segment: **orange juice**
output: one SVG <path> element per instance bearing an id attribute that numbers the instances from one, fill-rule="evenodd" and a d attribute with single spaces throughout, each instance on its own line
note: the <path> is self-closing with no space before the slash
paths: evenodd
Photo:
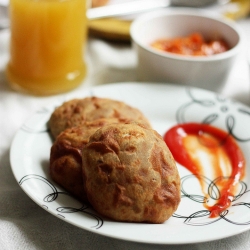
<path id="1" fill-rule="evenodd" d="M 10 5 L 9 9 L 10 13 L 11 28 L 10 51 L 10 60 L 7 66 L 7 77 L 11 86 L 15 89 L 38 95 L 45 95 L 54 94 L 70 90 L 79 85 L 85 76 L 86 72 L 86 66 L 84 60 L 84 51 L 87 29 L 86 6 L 86 0 L 10 0 Z"/>

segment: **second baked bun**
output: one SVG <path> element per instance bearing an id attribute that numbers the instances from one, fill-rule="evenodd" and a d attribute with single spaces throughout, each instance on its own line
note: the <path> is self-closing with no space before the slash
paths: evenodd
<path id="1" fill-rule="evenodd" d="M 154 223 L 162 223 L 168 219 L 174 212 L 177 208 L 180 201 L 180 177 L 174 160 L 168 148 L 162 138 L 157 132 L 134 123 L 130 124 L 115 124 L 107 125 L 99 129 L 91 136 L 88 144 L 84 147 L 82 152 L 83 168 L 83 176 L 86 193 L 89 201 L 95 210 L 101 214 L 117 221 L 145 222 Z"/>
<path id="2" fill-rule="evenodd" d="M 129 121 L 138 121 L 146 126 L 150 127 L 150 123 L 141 112 L 137 109 L 128 105 L 123 102 L 114 100 L 108 98 L 90 97 L 80 99 L 75 99 L 68 101 L 64 103 L 60 106 L 55 109 L 50 118 L 49 122 L 49 126 L 52 136 L 55 138 L 63 131 L 68 128 L 80 125 L 87 121 L 92 121 L 103 118 L 114 118 L 120 120 L 120 122 Z"/>

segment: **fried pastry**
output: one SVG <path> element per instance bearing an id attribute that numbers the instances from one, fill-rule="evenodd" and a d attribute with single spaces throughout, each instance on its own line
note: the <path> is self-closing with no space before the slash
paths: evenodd
<path id="1" fill-rule="evenodd" d="M 91 135 L 98 129 L 103 126 L 108 124 L 120 122 L 118 119 L 113 118 L 111 119 L 99 119 L 94 121 L 86 122 L 82 125 L 64 130 L 56 139 L 51 148 L 50 157 L 50 175 L 54 181 L 77 198 L 85 202 L 87 201 L 87 197 L 84 191 L 82 175 L 82 152 L 83 147 L 87 144 Z"/>
<path id="2" fill-rule="evenodd" d="M 162 223 L 168 219 L 174 212 L 177 208 L 180 201 L 180 177 L 174 160 L 166 144 L 158 133 L 151 129 L 133 123 L 131 124 L 112 124 L 104 126 L 96 131 L 90 138 L 89 141 L 82 150 L 83 170 L 83 177 L 85 189 L 88 199 L 94 209 L 102 215 L 117 221 L 144 222 L 155 223 Z"/>
<path id="3" fill-rule="evenodd" d="M 55 138 L 63 131 L 68 128 L 80 125 L 87 121 L 92 121 L 103 118 L 114 118 L 120 120 L 121 122 L 126 121 L 137 121 L 146 126 L 150 127 L 150 123 L 141 112 L 141 111 L 122 102 L 106 98 L 90 97 L 80 99 L 74 99 L 66 102 L 57 108 L 55 110 L 52 114 L 48 123 L 51 134 Z"/>

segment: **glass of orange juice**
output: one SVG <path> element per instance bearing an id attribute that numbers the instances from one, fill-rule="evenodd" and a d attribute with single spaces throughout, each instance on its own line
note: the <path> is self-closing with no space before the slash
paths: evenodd
<path id="1" fill-rule="evenodd" d="M 11 27 L 10 50 L 10 59 L 6 71 L 7 78 L 10 84 L 13 89 L 37 95 L 50 95 L 68 91 L 78 86 L 83 80 L 86 74 L 86 65 L 84 59 L 84 51 L 87 34 L 86 0 L 10 0 L 9 11 Z"/>

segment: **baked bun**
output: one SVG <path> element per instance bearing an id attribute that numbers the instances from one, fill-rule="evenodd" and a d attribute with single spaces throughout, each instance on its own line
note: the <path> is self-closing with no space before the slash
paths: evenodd
<path id="1" fill-rule="evenodd" d="M 98 129 L 103 126 L 112 123 L 116 123 L 120 120 L 113 118 L 111 119 L 101 119 L 89 122 L 85 122 L 84 124 L 77 127 L 69 128 L 63 131 L 56 139 L 51 148 L 50 157 L 50 175 L 54 181 L 77 198 L 85 202 L 87 201 L 87 197 L 84 191 L 82 175 L 82 151 L 83 147 L 87 144 L 91 135 Z"/>
<path id="2" fill-rule="evenodd" d="M 99 129 L 91 136 L 88 144 L 84 147 L 82 152 L 83 166 L 83 177 L 86 193 L 89 201 L 95 210 L 102 215 L 117 221 L 143 222 L 156 223 L 162 223 L 168 219 L 174 213 L 180 201 L 180 179 L 176 165 L 171 153 L 160 135 L 154 130 L 133 123 L 131 124 L 113 124 L 107 125 Z"/>
<path id="3" fill-rule="evenodd" d="M 116 118 L 122 122 L 129 121 L 138 121 L 146 126 L 150 127 L 149 122 L 139 110 L 128 105 L 123 102 L 118 101 L 106 98 L 90 97 L 82 99 L 75 99 L 68 101 L 64 103 L 59 107 L 55 109 L 50 118 L 49 123 L 49 128 L 52 135 L 55 138 L 63 131 L 68 128 L 78 126 L 82 124 L 87 121 L 92 121 L 103 118 Z"/>

